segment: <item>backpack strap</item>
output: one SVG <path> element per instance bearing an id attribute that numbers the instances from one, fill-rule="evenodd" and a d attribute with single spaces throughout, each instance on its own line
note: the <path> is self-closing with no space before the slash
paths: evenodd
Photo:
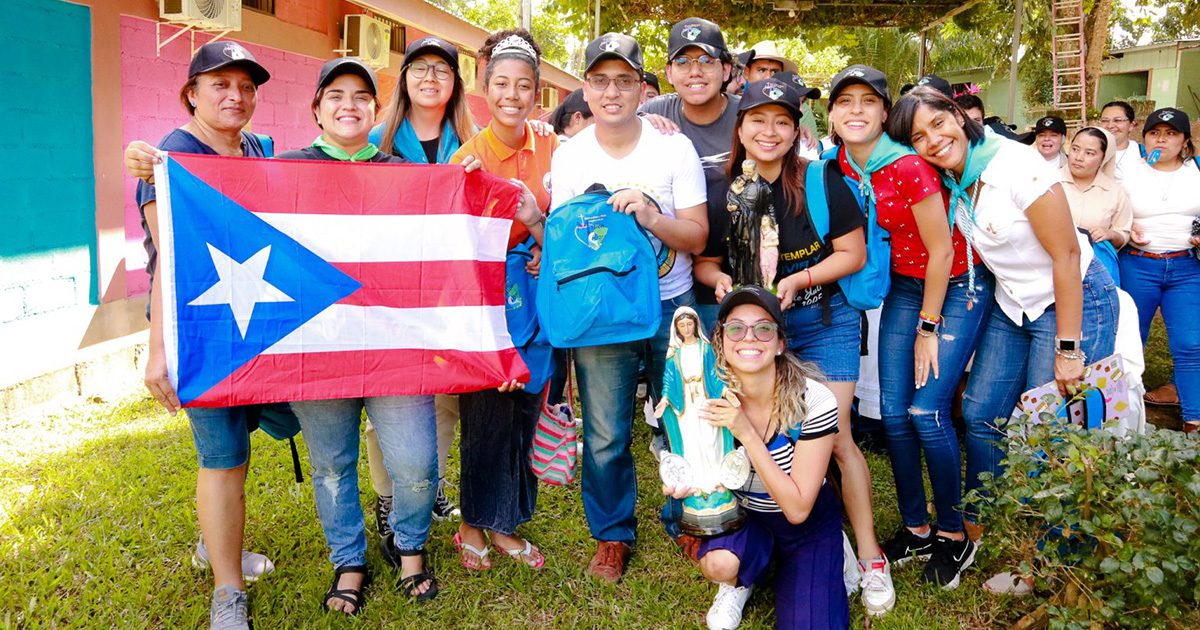
<path id="1" fill-rule="evenodd" d="M 254 133 L 263 148 L 264 157 L 269 158 L 274 157 L 274 144 L 273 139 L 270 135 Z"/>
<path id="2" fill-rule="evenodd" d="M 304 479 L 299 456 L 294 436 L 288 438 L 292 458 L 293 468 L 296 483 L 303 483 Z"/>
<path id="3" fill-rule="evenodd" d="M 1141 143 L 1136 143 L 1139 150 L 1139 153 L 1142 159 L 1146 159 L 1148 155 L 1145 146 Z"/>
<path id="4" fill-rule="evenodd" d="M 807 209 L 811 220 L 818 237 L 823 245 L 828 235 L 830 228 L 830 215 L 824 175 L 828 160 L 815 160 L 808 163 L 805 175 L 805 190 Z"/>

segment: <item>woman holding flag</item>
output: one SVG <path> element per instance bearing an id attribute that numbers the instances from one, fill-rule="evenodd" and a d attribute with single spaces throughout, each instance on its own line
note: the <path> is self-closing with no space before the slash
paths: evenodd
<path id="1" fill-rule="evenodd" d="M 967 427 L 967 491 L 981 487 L 980 472 L 1003 475 L 1002 427 L 1024 391 L 1054 380 L 1065 395 L 1079 386 L 1088 362 L 1109 356 L 1113 351 L 1119 302 L 1111 276 L 1094 256 L 1086 236 L 1076 230 L 1057 170 L 1049 167 L 1030 147 L 987 133 L 955 103 L 931 88 L 918 87 L 901 99 L 892 112 L 887 132 L 894 140 L 913 147 L 922 158 L 938 169 L 943 183 L 951 192 L 950 206 L 967 242 L 968 264 L 976 251 L 995 278 L 994 303 L 986 321 L 962 404 Z M 968 505 L 967 518 L 978 518 L 978 512 Z"/>
<path id="2" fill-rule="evenodd" d="M 858 182 L 867 203 L 873 204 L 879 225 L 891 235 L 891 284 L 880 314 L 879 347 L 889 349 L 879 357 L 881 415 L 888 438 L 888 452 L 896 485 L 902 525 L 883 548 L 887 559 L 898 566 L 915 558 L 928 559 L 921 580 L 950 588 L 958 584 L 960 572 L 972 562 L 974 553 L 961 553 L 973 544 L 966 537 L 960 508 L 962 489 L 959 445 L 950 419 L 951 405 L 961 376 L 976 345 L 990 305 L 991 276 L 982 265 L 969 266 L 966 241 L 961 232 L 950 228 L 944 194 L 936 171 L 910 149 L 883 133 L 891 103 L 886 77 L 876 69 L 861 65 L 848 67 L 832 80 L 830 98 L 830 122 L 840 145 L 837 158 L 843 172 Z M 936 512 L 936 533 L 930 525 L 921 466 L 922 452 L 928 467 Z"/>

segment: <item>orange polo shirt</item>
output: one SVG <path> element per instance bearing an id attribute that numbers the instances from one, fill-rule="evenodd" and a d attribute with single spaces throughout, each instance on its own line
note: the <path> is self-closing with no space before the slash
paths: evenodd
<path id="1" fill-rule="evenodd" d="M 482 168 L 492 174 L 507 179 L 517 179 L 525 183 L 534 195 L 539 207 L 544 212 L 548 211 L 551 198 L 548 188 L 552 154 L 559 147 L 556 135 L 538 136 L 526 122 L 525 145 L 518 149 L 507 146 L 494 133 L 490 125 L 467 140 L 451 158 L 449 163 L 458 164 L 469 154 L 482 161 Z M 529 230 L 518 221 L 513 220 L 508 245 L 509 249 L 529 238 Z"/>

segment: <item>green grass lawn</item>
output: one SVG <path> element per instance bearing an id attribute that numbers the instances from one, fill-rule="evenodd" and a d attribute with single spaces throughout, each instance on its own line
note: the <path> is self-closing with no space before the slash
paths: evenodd
<path id="1" fill-rule="evenodd" d="M 0 625 L 6 627 L 205 628 L 211 586 L 208 574 L 191 566 L 189 556 L 197 535 L 194 507 L 195 456 L 186 420 L 163 414 L 152 401 L 143 399 L 0 428 Z M 353 620 L 321 612 L 318 601 L 332 575 L 309 484 L 293 483 L 288 445 L 256 432 L 253 440 L 254 456 L 247 488 L 247 545 L 272 557 L 278 570 L 249 589 L 256 628 L 362 627 L 569 628 L 700 628 L 715 590 L 666 538 L 656 518 L 661 503 L 655 467 L 646 448 L 649 432 L 640 421 L 634 437 L 639 479 L 639 541 L 626 580 L 615 586 L 595 582 L 583 572 L 593 550 L 576 485 L 565 488 L 542 486 L 536 518 L 520 532 L 539 545 L 548 558 L 544 570 L 535 573 L 498 557 L 493 571 L 474 575 L 461 568 L 451 545 L 455 525 L 435 522 L 428 547 L 443 592 L 432 604 L 417 607 L 394 591 L 395 574 L 382 561 L 373 532 L 368 557 L 376 576 L 362 617 Z M 918 585 L 919 566 L 895 572 L 898 603 L 894 612 L 873 622 L 875 628 L 977 628 L 1006 626 L 1036 606 L 1036 601 L 995 599 L 980 590 L 980 582 L 1003 567 L 1002 561 L 981 559 L 955 592 Z M 898 524 L 890 469 L 884 457 L 871 456 L 879 534 L 887 537 Z M 760 592 L 749 603 L 743 628 L 769 627 L 773 622 L 770 593 Z M 364 462 L 360 469 L 364 507 L 373 505 Z M 855 628 L 866 623 L 858 599 L 851 600 Z M 456 456 L 452 454 L 450 480 L 457 476 Z"/>

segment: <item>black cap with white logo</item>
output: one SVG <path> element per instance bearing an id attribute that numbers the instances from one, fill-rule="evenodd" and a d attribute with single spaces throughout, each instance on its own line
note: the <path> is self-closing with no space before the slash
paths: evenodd
<path id="1" fill-rule="evenodd" d="M 1034 129 L 1035 135 L 1043 131 L 1053 131 L 1065 136 L 1067 132 L 1066 122 L 1061 118 L 1056 116 L 1046 116 L 1039 119 L 1036 124 Z"/>
<path id="2" fill-rule="evenodd" d="M 787 109 L 798 119 L 802 116 L 801 101 L 801 93 L 792 85 L 779 79 L 779 74 L 773 77 L 753 82 L 747 85 L 742 93 L 738 111 L 742 112 L 765 105 L 778 105 Z"/>
<path id="3" fill-rule="evenodd" d="M 724 37 L 719 27 L 711 21 L 696 17 L 691 17 L 678 22 L 672 26 L 668 41 L 668 60 L 673 59 L 684 49 L 691 46 L 697 47 L 713 57 L 724 60 L 729 58 Z"/>
<path id="4" fill-rule="evenodd" d="M 255 85 L 262 85 L 270 79 L 270 73 L 259 64 L 249 50 L 237 42 L 225 40 L 220 40 L 205 44 L 196 51 L 189 65 L 189 78 L 204 73 L 213 71 L 230 66 L 241 67 L 247 71 Z"/>
<path id="5" fill-rule="evenodd" d="M 890 107 L 891 99 L 886 76 L 876 68 L 861 64 L 856 64 L 848 67 L 840 72 L 831 80 L 830 89 L 828 97 L 831 103 L 843 89 L 851 85 L 860 84 L 868 86 L 880 96 Z"/>
<path id="6" fill-rule="evenodd" d="M 784 319 L 779 298 L 759 285 L 746 285 L 726 294 L 720 305 L 718 313 L 718 320 L 722 325 L 735 307 L 746 304 L 756 305 L 764 309 L 776 324 L 783 325 Z"/>
<path id="7" fill-rule="evenodd" d="M 1191 138 L 1190 120 L 1186 113 L 1178 109 L 1170 107 L 1166 107 L 1157 110 L 1147 117 L 1143 130 L 1143 135 L 1159 124 L 1167 124 L 1181 133 L 1187 138 Z"/>
<path id="8" fill-rule="evenodd" d="M 922 77 L 914 84 L 906 84 L 901 89 L 902 96 L 915 87 L 924 86 L 932 88 L 936 90 L 949 98 L 954 99 L 953 89 L 949 81 L 935 74 L 930 74 Z"/>
<path id="9" fill-rule="evenodd" d="M 327 86 L 336 78 L 345 74 L 353 74 L 361 77 L 367 85 L 372 95 L 377 95 L 377 80 L 374 72 L 359 59 L 352 57 L 342 57 L 329 60 L 319 70 L 317 89 L 318 91 Z"/>
<path id="10" fill-rule="evenodd" d="M 412 43 L 407 47 L 402 65 L 407 66 L 420 56 L 427 54 L 435 54 L 443 58 L 452 68 L 457 75 L 458 71 L 459 54 L 456 46 L 438 37 L 432 36 L 427 36 Z"/>
<path id="11" fill-rule="evenodd" d="M 794 72 L 788 71 L 782 71 L 775 74 L 774 78 L 790 84 L 795 88 L 802 97 L 811 100 L 815 100 L 821 97 L 820 89 L 808 87 L 803 78 Z"/>
<path id="12" fill-rule="evenodd" d="M 606 59 L 618 59 L 626 62 L 640 74 L 643 69 L 643 59 L 640 47 L 635 39 L 625 34 L 609 32 L 591 41 L 585 49 L 585 72 L 590 71 L 595 64 Z"/>

